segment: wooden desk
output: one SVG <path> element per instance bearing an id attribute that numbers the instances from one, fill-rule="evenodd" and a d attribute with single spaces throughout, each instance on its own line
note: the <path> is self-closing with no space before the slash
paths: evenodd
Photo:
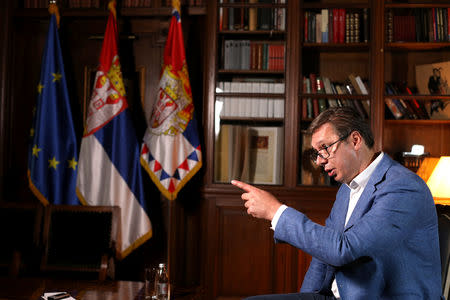
<path id="1" fill-rule="evenodd" d="M 143 292 L 144 282 L 124 281 L 104 281 L 102 282 L 94 280 L 66 280 L 35 278 L 22 278 L 18 279 L 0 278 L 0 300 L 39 300 L 42 295 L 46 292 L 60 292 L 64 291 L 69 292 L 72 296 L 78 300 L 103 300 L 105 299 L 112 300 L 116 299 L 121 300 L 141 300 L 145 299 Z"/>
<path id="2" fill-rule="evenodd" d="M 115 281 L 79 280 L 40 278 L 21 278 L 17 279 L 7 278 L 0 278 L 0 300 L 40 300 L 44 292 L 69 292 L 76 300 L 145 300 L 144 287 L 144 283 L 136 281 Z M 172 293 L 171 299 L 178 300 L 197 300 L 202 299 L 202 290 L 198 288 L 188 289 L 176 288 Z"/>

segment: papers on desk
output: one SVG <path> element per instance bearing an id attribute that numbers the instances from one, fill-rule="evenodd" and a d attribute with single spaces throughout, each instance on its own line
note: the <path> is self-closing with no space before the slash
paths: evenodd
<path id="1" fill-rule="evenodd" d="M 76 300 L 76 299 L 72 297 L 69 293 L 65 292 L 47 292 L 49 293 L 44 293 L 44 294 L 41 298 L 45 300 Z"/>

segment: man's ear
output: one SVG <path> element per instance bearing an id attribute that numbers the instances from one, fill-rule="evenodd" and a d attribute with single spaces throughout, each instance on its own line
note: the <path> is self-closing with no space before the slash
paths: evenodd
<path id="1" fill-rule="evenodd" d="M 361 135 L 358 131 L 353 131 L 350 135 L 350 142 L 355 149 L 356 150 L 360 149 L 363 146 L 364 142 L 364 141 Z"/>

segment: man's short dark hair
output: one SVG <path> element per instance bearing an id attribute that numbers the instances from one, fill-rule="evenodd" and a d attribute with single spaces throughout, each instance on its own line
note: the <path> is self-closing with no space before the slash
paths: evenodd
<path id="1" fill-rule="evenodd" d="M 313 120 L 308 129 L 308 133 L 312 135 L 316 131 L 322 126 L 327 123 L 330 123 L 334 128 L 339 137 L 341 138 L 349 134 L 354 131 L 356 131 L 360 133 L 369 149 L 373 148 L 374 144 L 374 137 L 369 125 L 354 108 L 350 107 L 331 107 L 321 113 Z"/>

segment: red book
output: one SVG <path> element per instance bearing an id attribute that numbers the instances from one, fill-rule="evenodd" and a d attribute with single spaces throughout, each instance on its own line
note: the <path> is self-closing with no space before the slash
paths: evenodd
<path id="1" fill-rule="evenodd" d="M 313 94 L 317 93 L 317 88 L 316 75 L 314 73 L 310 73 L 309 77 L 310 79 L 311 89 L 311 93 Z"/>
<path id="2" fill-rule="evenodd" d="M 314 117 L 317 117 L 318 116 L 320 112 L 318 99 L 316 98 L 314 98 L 313 101 L 313 111 Z"/>
<path id="3" fill-rule="evenodd" d="M 344 43 L 345 41 L 345 17 L 346 13 L 345 9 L 339 9 L 339 43 Z"/>
<path id="4" fill-rule="evenodd" d="M 433 41 L 437 41 L 437 36 L 436 27 L 437 26 L 436 19 L 436 13 L 435 8 L 432 8 L 432 12 L 433 28 Z"/>
<path id="5" fill-rule="evenodd" d="M 302 119 L 307 119 L 307 100 L 308 99 L 304 98 L 302 100 Z"/>
<path id="6" fill-rule="evenodd" d="M 333 35 L 332 42 L 334 43 L 338 43 L 339 39 L 339 28 L 340 30 L 339 21 L 339 9 L 335 9 L 337 8 L 333 9 Z"/>
<path id="7" fill-rule="evenodd" d="M 271 70 L 276 70 L 278 66 L 277 59 L 277 52 L 276 45 L 272 44 L 269 44 L 268 47 L 268 56 L 269 54 L 268 63 L 268 69 Z"/>
<path id="8" fill-rule="evenodd" d="M 304 17 L 304 42 L 309 42 L 308 31 L 308 24 L 309 12 L 306 11 Z"/>

